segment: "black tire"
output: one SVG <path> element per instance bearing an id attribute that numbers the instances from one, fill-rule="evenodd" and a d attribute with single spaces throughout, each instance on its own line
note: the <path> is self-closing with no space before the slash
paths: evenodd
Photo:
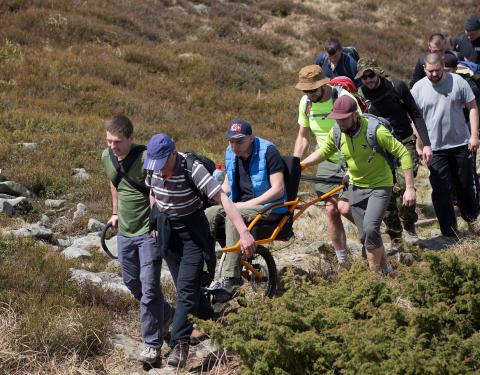
<path id="1" fill-rule="evenodd" d="M 277 271 L 275 260 L 268 249 L 258 244 L 255 254 L 247 260 L 255 269 L 260 270 L 264 276 L 262 281 L 257 281 L 254 276 L 247 269 L 243 267 L 242 272 L 242 276 L 255 291 L 264 290 L 267 297 L 272 297 L 276 294 Z"/>
<path id="2" fill-rule="evenodd" d="M 101 234 L 101 246 L 102 248 L 110 258 L 114 259 L 118 259 L 118 257 L 114 256 L 109 250 L 106 244 L 105 238 L 106 236 L 107 231 L 112 227 L 112 224 L 110 222 L 106 224 Z"/>

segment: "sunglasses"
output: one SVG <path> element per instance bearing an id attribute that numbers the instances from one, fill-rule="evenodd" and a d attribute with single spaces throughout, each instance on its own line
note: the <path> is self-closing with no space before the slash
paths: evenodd
<path id="1" fill-rule="evenodd" d="M 373 72 L 370 72 L 372 73 L 362 75 L 361 78 L 363 80 L 374 78 L 377 75 Z"/>
<path id="2" fill-rule="evenodd" d="M 314 94 L 318 92 L 321 92 L 323 96 L 323 88 L 321 85 L 319 88 L 311 90 L 302 90 L 304 94 L 305 94 L 309 95 Z"/>

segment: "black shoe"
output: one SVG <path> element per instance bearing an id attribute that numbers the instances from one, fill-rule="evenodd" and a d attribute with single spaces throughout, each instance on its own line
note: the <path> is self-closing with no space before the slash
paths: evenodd
<path id="1" fill-rule="evenodd" d="M 189 343 L 186 341 L 177 341 L 172 351 L 168 357 L 167 362 L 167 364 L 171 366 L 176 367 L 182 368 L 186 366 L 187 359 L 189 351 Z"/>

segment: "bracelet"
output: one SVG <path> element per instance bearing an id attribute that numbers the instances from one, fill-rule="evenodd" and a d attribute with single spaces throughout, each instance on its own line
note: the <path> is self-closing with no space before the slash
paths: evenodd
<path id="1" fill-rule="evenodd" d="M 118 214 L 116 213 L 112 213 L 112 216 L 115 216 L 113 215 L 118 216 Z"/>

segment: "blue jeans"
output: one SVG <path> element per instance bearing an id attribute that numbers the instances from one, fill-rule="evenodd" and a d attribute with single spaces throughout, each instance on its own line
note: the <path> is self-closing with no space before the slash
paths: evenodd
<path id="1" fill-rule="evenodd" d="M 141 333 L 146 346 L 151 347 L 156 349 L 160 349 L 163 343 L 162 329 L 163 321 L 171 318 L 173 310 L 169 304 L 165 302 L 161 289 L 160 280 L 162 261 L 155 243 L 155 239 L 150 236 L 148 232 L 142 235 L 131 237 L 126 237 L 120 234 L 117 237 L 118 256 L 122 269 L 123 281 L 135 298 L 140 301 L 140 311 Z"/>

